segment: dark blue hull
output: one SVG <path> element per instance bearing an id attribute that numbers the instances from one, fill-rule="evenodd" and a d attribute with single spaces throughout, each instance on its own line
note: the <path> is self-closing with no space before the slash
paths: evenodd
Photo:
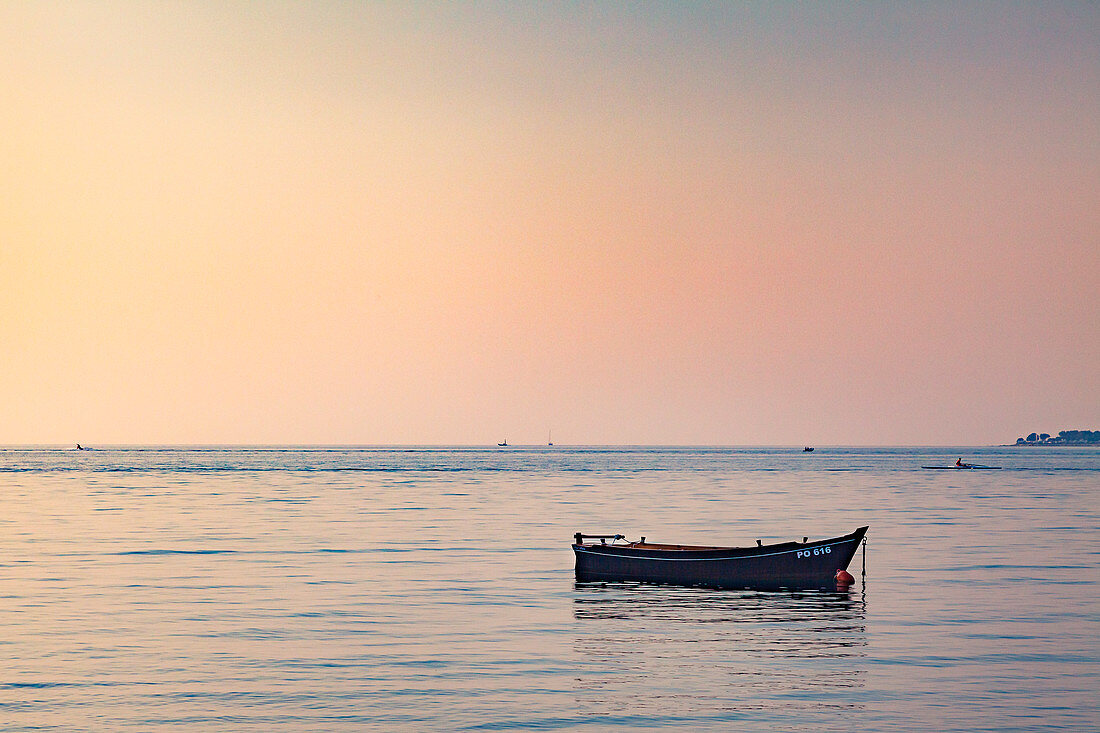
<path id="1" fill-rule="evenodd" d="M 574 544 L 577 581 L 633 581 L 718 588 L 831 588 L 836 586 L 836 573 L 847 569 L 868 528 L 863 526 L 851 534 L 841 537 L 805 543 L 794 542 L 745 548 L 696 548 L 676 549 L 669 546 L 652 546 L 638 543 L 621 545 L 589 544 Z"/>

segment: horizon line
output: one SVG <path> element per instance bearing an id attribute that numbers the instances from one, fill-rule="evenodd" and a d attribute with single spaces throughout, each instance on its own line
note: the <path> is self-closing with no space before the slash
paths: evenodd
<path id="1" fill-rule="evenodd" d="M 906 447 L 915 448 L 1002 447 L 1035 446 L 1027 443 L 983 443 L 965 444 L 927 443 L 824 443 L 813 445 L 806 443 L 556 443 L 517 443 L 505 445 L 486 443 L 261 443 L 236 442 L 218 443 L 106 443 L 94 444 L 49 442 L 45 443 L 0 443 L 0 449 L 39 448 L 78 450 L 77 446 L 84 450 L 142 448 L 316 448 L 343 449 L 372 448 L 535 448 L 707 448 L 715 449 L 730 448 L 805 448 L 889 448 Z M 1041 447 L 1076 447 L 1068 445 L 1045 445 Z"/>

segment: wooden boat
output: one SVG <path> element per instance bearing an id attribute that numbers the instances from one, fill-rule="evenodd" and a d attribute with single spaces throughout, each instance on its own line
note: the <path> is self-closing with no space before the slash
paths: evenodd
<path id="1" fill-rule="evenodd" d="M 621 535 L 574 535 L 575 570 L 577 581 L 628 581 L 723 588 L 836 588 L 839 571 L 846 571 L 868 528 L 864 526 L 848 535 L 828 539 L 763 545 L 758 539 L 756 547 L 715 547 L 649 543 L 644 536 L 637 542 L 629 542 Z"/>

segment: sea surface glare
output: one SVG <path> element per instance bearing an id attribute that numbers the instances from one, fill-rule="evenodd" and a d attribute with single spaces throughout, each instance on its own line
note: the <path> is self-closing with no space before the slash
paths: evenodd
<path id="1" fill-rule="evenodd" d="M 518 730 L 1097 731 L 1100 721 L 1100 450 L 1084 448 L 827 448 L 616 448 L 547 446 L 495 448 L 208 448 L 0 449 L 0 729 L 7 731 L 495 731 Z M 849 568 L 857 582 L 848 592 L 762 592 L 574 582 L 572 533 L 619 533 L 658 542 L 746 545 L 842 535 L 869 524 L 865 577 L 862 548 Z M 930 471 L 921 465 L 949 465 L 957 459 L 1004 467 L 997 471 Z"/>

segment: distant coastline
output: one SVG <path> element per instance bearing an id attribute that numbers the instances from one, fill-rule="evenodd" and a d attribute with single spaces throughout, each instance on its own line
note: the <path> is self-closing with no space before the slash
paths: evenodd
<path id="1" fill-rule="evenodd" d="M 1009 445 L 1020 446 L 1100 446 L 1100 431 L 1088 430 L 1064 430 L 1053 436 L 1047 433 L 1032 433 L 1026 437 L 1019 437 L 1015 443 Z"/>

